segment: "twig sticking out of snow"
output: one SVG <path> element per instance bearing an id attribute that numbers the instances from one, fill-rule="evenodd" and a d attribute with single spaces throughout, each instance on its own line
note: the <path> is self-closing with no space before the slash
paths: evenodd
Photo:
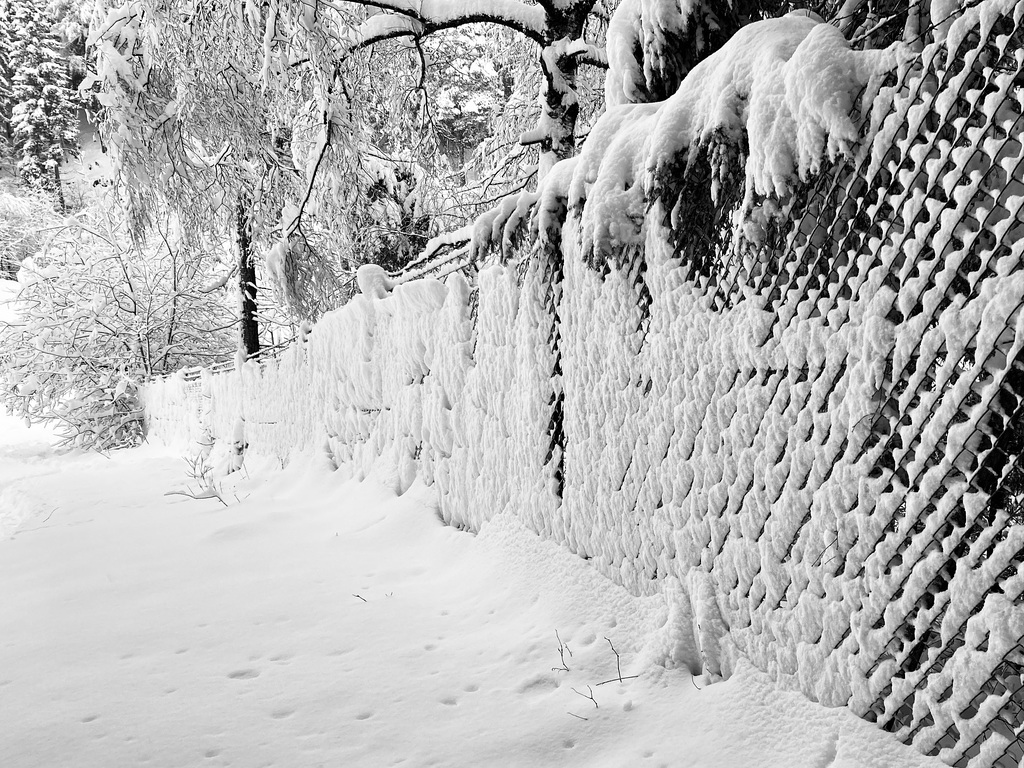
<path id="1" fill-rule="evenodd" d="M 216 482 L 212 478 L 213 467 L 207 463 L 205 451 L 201 451 L 194 457 L 186 456 L 182 458 L 188 466 L 186 473 L 199 484 L 201 490 L 194 492 L 189 488 L 183 491 L 179 490 L 165 492 L 163 496 L 171 496 L 180 495 L 195 500 L 216 499 L 225 507 L 229 506 Z"/>
<path id="2" fill-rule="evenodd" d="M 573 692 L 576 693 L 584 698 L 591 700 L 596 708 L 600 708 L 594 697 L 592 688 L 589 684 L 587 687 L 589 693 L 585 695 L 576 689 L 572 688 Z"/>
<path id="3" fill-rule="evenodd" d="M 638 678 L 640 675 L 631 675 L 623 676 L 621 672 L 621 662 L 620 655 L 614 647 L 610 638 L 606 637 L 605 638 L 616 658 L 616 665 L 617 677 L 597 683 L 598 686 L 613 682 L 617 682 L 621 683 L 625 680 Z"/>
<path id="4" fill-rule="evenodd" d="M 165 496 L 172 496 L 179 495 L 196 500 L 201 500 L 214 498 L 221 502 L 224 506 L 228 506 L 227 502 L 215 491 L 211 489 L 207 489 L 194 493 L 189 490 L 183 491 L 169 491 L 162 494 Z"/>
<path id="5" fill-rule="evenodd" d="M 46 527 L 51 527 L 44 525 L 53 515 L 59 507 L 54 507 L 48 515 L 41 521 L 40 525 L 33 528 L 25 529 L 21 529 L 16 532 L 18 534 L 36 531 L 40 530 Z"/>
<path id="6" fill-rule="evenodd" d="M 614 682 L 622 682 L 626 680 L 635 679 L 639 678 L 639 675 L 628 675 L 603 681 L 595 684 L 599 686 Z"/>
<path id="7" fill-rule="evenodd" d="M 555 634 L 559 644 L 557 649 L 559 653 L 561 663 L 561 667 L 553 667 L 551 671 L 563 671 L 567 672 L 570 671 L 565 661 L 565 653 L 568 652 L 571 658 L 572 653 L 568 646 L 562 642 L 558 632 L 556 629 Z"/>
<path id="8" fill-rule="evenodd" d="M 606 636 L 605 638 L 609 645 L 616 658 L 616 664 L 618 681 L 621 682 L 623 678 L 621 672 L 621 664 L 620 655 L 614 647 L 611 640 Z"/>

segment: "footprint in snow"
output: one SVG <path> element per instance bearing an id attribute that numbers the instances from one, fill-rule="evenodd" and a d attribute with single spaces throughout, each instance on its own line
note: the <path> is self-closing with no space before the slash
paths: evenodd
<path id="1" fill-rule="evenodd" d="M 252 669 L 240 669 L 227 674 L 230 679 L 252 679 L 257 677 L 261 674 L 258 670 Z"/>
<path id="2" fill-rule="evenodd" d="M 552 690 L 557 689 L 560 685 L 559 681 L 552 676 L 544 674 L 540 674 L 532 677 L 523 682 L 515 689 L 518 694 L 526 694 L 543 693 Z"/>

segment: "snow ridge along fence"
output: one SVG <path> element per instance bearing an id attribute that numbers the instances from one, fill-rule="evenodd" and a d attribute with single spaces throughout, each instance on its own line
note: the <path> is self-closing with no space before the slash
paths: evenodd
<path id="1" fill-rule="evenodd" d="M 287 457 L 293 449 L 323 449 L 346 474 L 388 466 L 400 492 L 418 477 L 435 486 L 444 520 L 476 531 L 498 513 L 510 515 L 577 554 L 636 594 L 664 593 L 669 604 L 665 661 L 726 676 L 742 654 L 784 684 L 828 705 L 845 705 L 924 752 L 957 766 L 1018 766 L 1024 756 L 1024 521 L 1020 457 L 1024 443 L 1024 2 L 986 0 L 945 25 L 937 41 L 865 77 L 851 99 L 857 132 L 843 153 L 773 195 L 752 186 L 749 165 L 757 150 L 720 131 L 652 165 L 643 121 L 663 120 L 672 103 L 617 108 L 593 131 L 581 158 L 557 166 L 538 194 L 532 249 L 515 263 L 485 267 L 473 285 L 461 276 L 369 288 L 276 360 L 186 382 L 184 375 L 153 383 L 146 391 L 151 433 L 164 439 L 247 441 L 250 449 Z"/>

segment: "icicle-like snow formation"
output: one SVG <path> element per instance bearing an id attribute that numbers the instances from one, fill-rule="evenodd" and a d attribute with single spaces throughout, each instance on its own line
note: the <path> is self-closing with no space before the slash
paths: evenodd
<path id="1" fill-rule="evenodd" d="M 945 36 L 916 55 L 852 52 L 832 28 L 797 16 L 750 26 L 723 55 L 708 58 L 666 103 L 614 106 L 594 129 L 580 157 L 557 164 L 534 196 L 507 201 L 449 243 L 502 252 L 471 284 L 461 275 L 389 284 L 380 273 L 360 275 L 364 293 L 326 318 L 278 360 L 192 381 L 180 375 L 149 386 L 146 397 L 153 436 L 230 441 L 241 417 L 249 450 L 286 456 L 294 449 L 326 449 L 346 476 L 387 469 L 398 492 L 418 477 L 435 487 L 444 520 L 477 531 L 496 515 L 509 515 L 582 557 L 636 594 L 664 595 L 666 623 L 655 642 L 665 661 L 728 676 L 741 656 L 826 705 L 847 705 L 921 750 L 972 768 L 1017 765 L 1024 754 L 1024 538 L 1018 458 L 1024 450 L 1024 63 L 1024 2 L 984 0 L 944 28 Z M 514 245 L 532 209 L 533 247 Z"/>

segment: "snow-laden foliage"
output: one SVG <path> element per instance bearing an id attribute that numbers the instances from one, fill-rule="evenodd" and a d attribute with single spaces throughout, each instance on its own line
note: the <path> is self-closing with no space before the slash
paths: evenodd
<path id="1" fill-rule="evenodd" d="M 11 54 L 11 44 L 13 37 L 11 25 L 11 12 L 9 7 L 8 0 L 1 0 L 0 5 L 0 159 L 4 160 L 10 155 L 13 142 L 11 123 L 11 119 L 13 87 L 10 58 Z"/>
<path id="2" fill-rule="evenodd" d="M 47 194 L 0 185 L 0 279 L 15 280 L 21 264 L 25 259 L 38 253 L 48 235 L 44 228 L 53 225 L 59 221 L 55 215 L 53 200 Z"/>
<path id="3" fill-rule="evenodd" d="M 775 16 L 785 6 L 770 0 L 622 0 L 610 20 L 606 44 L 609 67 L 605 83 L 605 99 L 608 106 L 664 100 L 673 94 L 690 70 L 707 56 L 721 48 L 743 25 L 759 18 Z"/>
<path id="4" fill-rule="evenodd" d="M 104 127 L 120 180 L 141 229 L 150 224 L 150 214 L 163 200 L 198 229 L 232 226 L 234 208 L 242 207 L 255 251 L 266 258 L 268 275 L 295 316 L 312 319 L 349 299 L 355 269 L 366 261 L 397 270 L 434 234 L 465 219 L 466 212 L 454 196 L 459 168 L 483 134 L 503 91 L 498 73 L 485 58 L 494 48 L 474 27 L 442 33 L 415 47 L 400 41 L 381 41 L 371 48 L 345 51 L 349 32 L 362 18 L 354 11 L 334 9 L 310 23 L 286 3 L 259 10 L 252 6 L 226 6 L 193 13 L 188 4 L 139 2 L 113 6 L 94 18 L 95 71 L 90 83 L 104 107 Z M 434 67 L 445 67 L 446 79 L 434 77 Z"/>
<path id="5" fill-rule="evenodd" d="M 77 102 L 69 87 L 69 74 L 67 64 L 60 51 L 60 42 L 53 30 L 54 23 L 43 4 L 26 0 L 9 0 L 7 27 L 6 31 L 10 36 L 6 44 L 6 68 L 10 75 L 10 127 L 19 174 L 26 184 L 55 193 L 63 206 L 60 170 L 66 151 L 77 146 Z"/>
<path id="6" fill-rule="evenodd" d="M 819 171 L 822 162 L 849 154 L 859 135 L 851 113 L 859 88 L 895 67 L 897 57 L 889 51 L 854 52 L 836 28 L 804 15 L 794 14 L 743 28 L 724 46 L 694 68 L 673 95 L 662 103 L 612 106 L 598 122 L 580 158 L 552 184 L 571 178 L 568 188 L 553 192 L 572 208 L 581 209 L 584 252 L 620 252 L 624 246 L 641 242 L 644 217 L 650 201 L 657 200 L 668 209 L 709 192 L 711 207 L 725 208 L 727 193 L 745 189 L 744 204 L 749 208 L 755 199 L 779 199 L 790 195 L 798 182 Z M 686 189 L 695 171 L 700 190 Z M 673 211 L 673 225 L 678 226 L 678 211 Z"/>
<path id="7" fill-rule="evenodd" d="M 252 265 L 255 249 L 265 249 L 279 237 L 275 232 L 283 205 L 307 190 L 289 144 L 294 126 L 278 117 L 284 108 L 261 86 L 259 49 L 239 34 L 245 23 L 227 11 L 210 8 L 195 13 L 174 5 L 156 9 L 135 1 L 95 13 L 90 43 L 94 48 L 94 72 L 84 84 L 97 90 L 96 98 L 104 109 L 102 128 L 135 231 L 141 234 L 159 226 L 167 208 L 182 224 L 182 247 L 202 252 L 205 236 L 217 232 L 224 241 L 249 245 L 239 256 L 240 265 Z M 308 291 L 310 304 L 337 304 L 342 280 L 336 263 L 314 258 L 291 275 L 315 280 L 316 292 Z M 287 101 L 291 105 L 309 95 L 300 91 Z M 317 254 L 313 247 L 295 251 L 299 256 Z"/>
<path id="8" fill-rule="evenodd" d="M 50 207 L 48 220 L 35 222 L 45 240 L 39 251 L 24 261 L 18 274 L 19 290 L 6 320 L 0 323 L 0 362 L 4 377 L 0 398 L 7 410 L 32 422 L 53 422 L 65 446 L 106 450 L 135 445 L 143 438 L 143 415 L 138 388 L 147 378 L 187 365 L 206 364 L 232 358 L 235 346 L 231 305 L 211 295 L 211 278 L 219 267 L 208 259 L 187 258 L 177 249 L 176 232 L 164 230 L 161 236 L 143 247 L 131 239 L 123 223 L 90 208 L 67 220 L 54 215 Z"/>

